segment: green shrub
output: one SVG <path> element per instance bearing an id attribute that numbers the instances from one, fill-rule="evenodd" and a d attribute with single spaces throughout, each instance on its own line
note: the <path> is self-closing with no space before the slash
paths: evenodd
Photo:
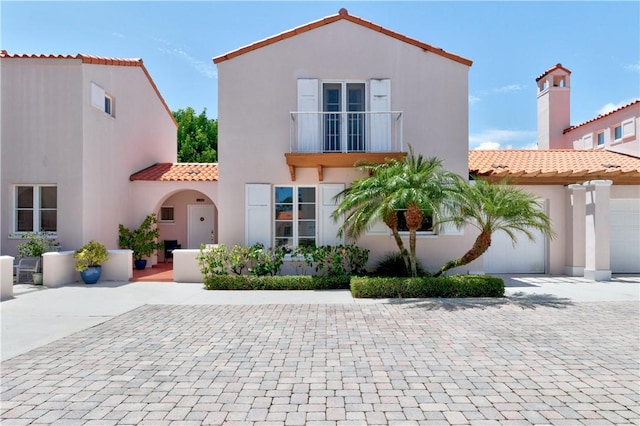
<path id="1" fill-rule="evenodd" d="M 211 275 L 204 278 L 204 286 L 209 290 L 310 290 L 333 289 L 348 289 L 350 277 L 346 276 L 304 276 L 300 275 L 290 276 L 265 276 L 243 275 Z"/>
<path id="2" fill-rule="evenodd" d="M 368 275 L 379 277 L 410 277 L 411 275 L 407 270 L 400 252 L 394 252 L 388 254 L 377 263 L 373 272 Z M 418 262 L 417 267 L 417 272 L 419 277 L 429 276 L 429 274 Z"/>
<path id="3" fill-rule="evenodd" d="M 495 277 L 478 275 L 455 275 L 457 276 L 404 278 L 370 277 L 352 277 L 350 288 L 353 296 L 357 298 L 426 298 L 441 297 L 445 298 L 462 297 L 503 297 L 505 289 L 503 280 Z"/>
<path id="4" fill-rule="evenodd" d="M 364 249 L 352 244 L 351 245 L 323 246 L 305 246 L 299 247 L 291 253 L 291 257 L 301 257 L 307 266 L 314 269 L 317 274 L 334 276 L 353 275 L 364 275 L 366 272 L 365 268 L 368 261 L 369 253 L 369 249 Z"/>

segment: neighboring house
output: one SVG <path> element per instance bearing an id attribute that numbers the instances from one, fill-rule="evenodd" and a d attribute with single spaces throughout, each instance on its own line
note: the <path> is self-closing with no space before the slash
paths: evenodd
<path id="1" fill-rule="evenodd" d="M 219 241 L 228 245 L 262 243 L 266 246 L 288 246 L 338 244 L 345 242 L 336 236 L 338 225 L 330 217 L 336 206 L 333 197 L 362 174 L 354 165 L 358 160 L 380 161 L 405 155 L 410 143 L 417 153 L 441 159 L 445 168 L 466 177 L 468 170 L 468 75 L 472 61 L 350 15 L 342 8 L 338 14 L 307 24 L 214 58 L 218 68 L 219 98 Z M 461 254 L 473 244 L 472 236 L 455 231 L 425 229 L 419 236 L 420 261 L 428 268 L 434 268 Z M 398 249 L 386 226 L 379 224 L 356 242 L 359 246 L 370 249 L 372 262 Z"/>
<path id="2" fill-rule="evenodd" d="M 43 230 L 55 233 L 64 250 L 73 250 L 93 239 L 103 242 L 110 249 L 117 248 L 118 224 L 135 228 L 149 212 L 164 213 L 167 225 L 161 228 L 161 239 L 180 239 L 186 247 L 187 233 L 186 204 L 207 204 L 212 211 L 216 187 L 198 186 L 193 180 L 215 180 L 215 176 L 193 179 L 204 166 L 176 165 L 177 175 L 160 184 L 146 180 L 163 180 L 163 174 L 135 173 L 157 163 L 176 162 L 176 122 L 141 60 L 97 57 L 86 55 L 28 55 L 10 54 L 3 50 L 0 54 L 1 94 L 0 172 L 1 178 L 0 253 L 14 255 L 22 233 Z M 214 229 L 212 217 L 207 235 L 210 243 L 210 231 Z M 171 213 L 170 208 L 181 209 Z"/>
<path id="3" fill-rule="evenodd" d="M 634 102 L 578 125 L 570 126 L 570 71 L 559 63 L 538 77 L 538 150 L 521 150 L 469 151 L 469 172 L 496 183 L 504 178 L 538 195 L 551 219 L 558 237 L 551 242 L 539 235 L 534 243 L 520 237 L 516 248 L 504 235 L 496 234 L 492 246 L 484 258 L 483 270 L 492 273 L 553 273 L 607 280 L 614 273 L 640 273 L 640 99 Z"/>

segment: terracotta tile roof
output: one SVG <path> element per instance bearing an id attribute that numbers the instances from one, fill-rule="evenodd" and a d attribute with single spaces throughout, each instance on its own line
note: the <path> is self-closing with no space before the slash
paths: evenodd
<path id="1" fill-rule="evenodd" d="M 640 158 L 633 157 L 604 150 L 561 150 L 469 150 L 469 172 L 492 181 L 498 181 L 506 177 L 513 183 L 542 185 L 580 183 L 591 180 L 608 179 L 617 184 L 640 184 Z"/>
<path id="2" fill-rule="evenodd" d="M 130 176 L 130 181 L 218 181 L 218 163 L 157 163 Z"/>
<path id="3" fill-rule="evenodd" d="M 457 55 L 448 52 L 442 49 L 411 38 L 380 26 L 371 22 L 355 16 L 349 15 L 346 9 L 342 8 L 337 14 L 306 24 L 249 45 L 214 58 L 212 59 L 215 64 L 225 61 L 257 49 L 273 44 L 277 42 L 294 36 L 332 23 L 343 19 L 354 23 L 423 49 L 463 64 L 468 66 L 472 66 L 472 61 Z"/>
<path id="4" fill-rule="evenodd" d="M 640 99 L 636 100 L 607 113 L 599 115 L 596 117 L 576 125 L 572 126 L 568 128 L 563 131 L 565 134 L 582 126 L 613 114 L 638 104 L 638 108 L 640 109 Z"/>
<path id="5" fill-rule="evenodd" d="M 143 63 L 142 58 L 126 58 L 104 57 L 90 55 L 78 53 L 77 55 L 51 54 L 10 54 L 5 50 L 0 50 L 0 58 L 15 59 L 52 59 L 79 60 L 86 64 L 91 64 L 117 66 L 136 66 L 141 68 L 164 107 L 172 119 L 177 127 L 177 123 L 171 111 Z"/>
<path id="6" fill-rule="evenodd" d="M 536 78 L 536 82 L 537 82 L 551 72 L 557 69 L 561 69 L 565 71 L 570 74 L 571 74 L 571 71 L 568 69 L 564 67 L 559 63 L 545 71 L 540 75 Z"/>

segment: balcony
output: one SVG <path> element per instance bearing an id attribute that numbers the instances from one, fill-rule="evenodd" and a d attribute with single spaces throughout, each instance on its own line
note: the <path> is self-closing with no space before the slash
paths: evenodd
<path id="1" fill-rule="evenodd" d="M 404 157 L 402 135 L 402 112 L 392 111 L 383 112 L 290 112 L 290 152 L 285 155 L 292 179 L 294 182 L 296 167 L 318 168 L 319 181 L 323 181 L 323 167 L 352 167 L 359 161 L 381 163 L 390 158 L 400 159 Z"/>

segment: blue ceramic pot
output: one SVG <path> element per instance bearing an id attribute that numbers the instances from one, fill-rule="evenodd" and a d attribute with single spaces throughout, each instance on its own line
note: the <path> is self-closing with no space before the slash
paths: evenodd
<path id="1" fill-rule="evenodd" d="M 134 264 L 136 269 L 141 270 L 146 268 L 147 261 L 146 259 L 143 259 L 139 260 L 134 260 Z"/>
<path id="2" fill-rule="evenodd" d="M 91 266 L 84 270 L 80 272 L 81 277 L 85 284 L 95 284 L 99 280 L 101 273 L 101 266 Z"/>

